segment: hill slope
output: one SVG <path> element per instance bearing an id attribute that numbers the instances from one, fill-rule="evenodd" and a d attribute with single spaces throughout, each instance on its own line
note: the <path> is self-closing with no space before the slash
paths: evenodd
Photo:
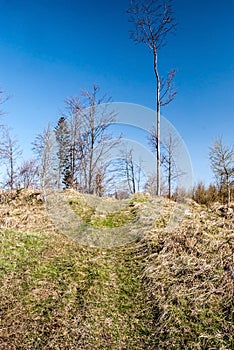
<path id="1" fill-rule="evenodd" d="M 140 195 L 129 202 L 110 204 L 109 199 L 102 199 L 101 211 L 96 209 L 99 200 L 95 197 L 88 199 L 89 203 L 81 202 L 82 198 L 76 193 L 67 193 L 67 199 L 76 215 L 96 228 L 128 226 L 137 221 L 137 230 L 142 232 L 137 238 L 137 242 L 118 247 L 106 248 L 83 246 L 58 231 L 48 216 L 39 193 L 21 192 L 2 199 L 0 206 L 1 243 L 0 258 L 0 350 L 57 349 L 233 349 L 233 234 L 234 222 L 232 217 L 225 219 L 212 210 L 190 203 L 185 216 L 178 226 L 167 228 L 168 222 L 174 203 Z M 113 205 L 113 214 L 102 214 L 106 210 L 111 211 Z"/>

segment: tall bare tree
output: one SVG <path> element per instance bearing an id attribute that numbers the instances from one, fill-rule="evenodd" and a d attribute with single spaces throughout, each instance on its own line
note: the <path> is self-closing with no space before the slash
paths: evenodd
<path id="1" fill-rule="evenodd" d="M 222 138 L 218 138 L 213 144 L 210 148 L 209 156 L 211 168 L 216 176 L 219 178 L 219 184 L 225 188 L 227 206 L 230 207 L 231 197 L 231 188 L 234 183 L 234 146 L 227 146 L 223 144 Z"/>
<path id="2" fill-rule="evenodd" d="M 176 24 L 173 16 L 173 12 L 170 0 L 131 0 L 131 4 L 127 12 L 130 16 L 129 21 L 133 23 L 134 27 L 130 34 L 133 41 L 137 43 L 142 43 L 148 47 L 153 54 L 153 67 L 156 80 L 156 108 L 157 142 L 156 152 L 157 158 L 156 174 L 157 178 L 157 195 L 160 195 L 161 180 L 160 171 L 161 156 L 160 147 L 160 135 L 161 107 L 170 103 L 173 99 L 176 93 L 173 87 L 173 81 L 175 74 L 175 68 L 168 73 L 167 79 L 162 78 L 159 73 L 158 60 L 158 54 L 160 49 L 166 44 L 168 35 L 170 33 L 175 33 Z"/>
<path id="3" fill-rule="evenodd" d="M 115 111 L 111 110 L 109 105 L 110 99 L 107 98 L 106 95 L 99 97 L 99 88 L 94 84 L 92 91 L 83 91 L 82 95 L 84 99 L 83 104 L 86 108 L 83 108 L 81 112 L 81 122 L 79 130 L 78 154 L 80 162 L 80 174 L 82 175 L 83 185 L 83 191 L 90 193 L 95 193 L 96 183 L 97 176 L 105 176 L 99 172 L 103 168 L 103 164 L 109 161 L 108 158 L 112 148 L 119 143 L 119 138 L 114 139 L 112 135 L 108 129 L 109 125 L 115 121 Z"/>

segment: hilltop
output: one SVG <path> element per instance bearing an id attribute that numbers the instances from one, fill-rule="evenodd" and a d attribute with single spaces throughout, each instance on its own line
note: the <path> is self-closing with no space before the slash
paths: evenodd
<path id="1" fill-rule="evenodd" d="M 161 198 L 155 198 L 145 195 L 137 195 L 125 201 L 83 195 L 69 190 L 63 195 L 63 200 L 45 202 L 41 192 L 24 190 L 0 195 L 0 229 L 1 238 L 0 263 L 0 350 L 59 349 L 197 349 L 233 349 L 233 289 L 234 271 L 233 263 L 234 219 L 232 215 L 225 217 L 216 209 L 198 205 L 192 200 L 183 205 Z M 80 226 L 78 231 L 71 226 L 66 231 L 66 226 L 70 219 L 70 215 L 75 215 Z M 64 207 L 65 212 L 64 219 L 58 220 Z M 89 235 L 88 241 L 82 234 L 81 228 Z M 117 239 L 111 239 L 111 233 L 116 234 Z M 109 233 L 100 238 L 103 231 Z M 94 232 L 94 238 L 89 232 Z"/>

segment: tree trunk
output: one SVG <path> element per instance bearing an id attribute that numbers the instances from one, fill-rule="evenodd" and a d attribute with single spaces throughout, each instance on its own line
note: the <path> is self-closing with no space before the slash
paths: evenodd
<path id="1" fill-rule="evenodd" d="M 159 197 L 161 193 L 161 154 L 160 145 L 161 139 L 160 137 L 161 133 L 160 126 L 161 122 L 160 107 L 160 87 L 161 89 L 160 83 L 160 79 L 157 67 L 157 56 L 156 47 L 154 50 L 154 70 L 156 78 L 156 123 L 157 127 L 156 129 L 157 133 L 157 137 L 156 150 L 157 155 L 156 176 L 156 192 Z"/>
<path id="2" fill-rule="evenodd" d="M 171 199 L 171 183 L 172 169 L 171 158 L 169 155 L 169 162 L 168 177 L 168 198 Z"/>
<path id="3" fill-rule="evenodd" d="M 13 190 L 14 186 L 14 167 L 13 160 L 13 156 L 12 147 L 10 150 L 10 189 Z"/>
<path id="4" fill-rule="evenodd" d="M 231 200 L 231 196 L 230 185 L 229 176 L 227 174 L 227 180 L 226 178 L 227 182 L 227 205 L 229 209 L 230 207 Z"/>

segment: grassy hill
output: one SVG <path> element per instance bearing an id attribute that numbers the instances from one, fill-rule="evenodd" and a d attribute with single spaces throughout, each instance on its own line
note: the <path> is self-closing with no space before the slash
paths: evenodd
<path id="1" fill-rule="evenodd" d="M 223 217 L 213 208 L 208 209 L 192 202 L 187 206 L 184 217 L 180 220 L 179 225 L 168 225 L 172 213 L 181 210 L 172 202 L 162 199 L 145 196 L 137 196 L 125 202 L 83 196 L 71 191 L 66 193 L 65 200 L 80 221 L 94 229 L 96 246 L 92 247 L 84 240 L 83 245 L 77 240 L 84 239 L 82 232 L 71 233 L 72 240 L 66 230 L 58 230 L 51 219 L 51 210 L 46 209 L 39 192 L 23 191 L 0 196 L 0 235 L 1 239 L 0 258 L 0 350 L 61 349 L 192 349 L 234 349 L 233 304 L 233 294 L 234 268 L 233 264 L 234 244 L 234 219 L 232 215 L 227 218 Z M 130 239 L 123 245 L 115 244 L 123 241 L 109 241 L 111 233 L 120 232 L 121 240 L 124 235 Z M 107 241 L 96 238 L 107 228 L 111 230 Z M 127 236 L 133 228 L 134 235 Z M 66 212 L 64 216 L 69 222 L 69 217 Z M 132 237 L 136 238 L 134 242 L 130 242 Z"/>

